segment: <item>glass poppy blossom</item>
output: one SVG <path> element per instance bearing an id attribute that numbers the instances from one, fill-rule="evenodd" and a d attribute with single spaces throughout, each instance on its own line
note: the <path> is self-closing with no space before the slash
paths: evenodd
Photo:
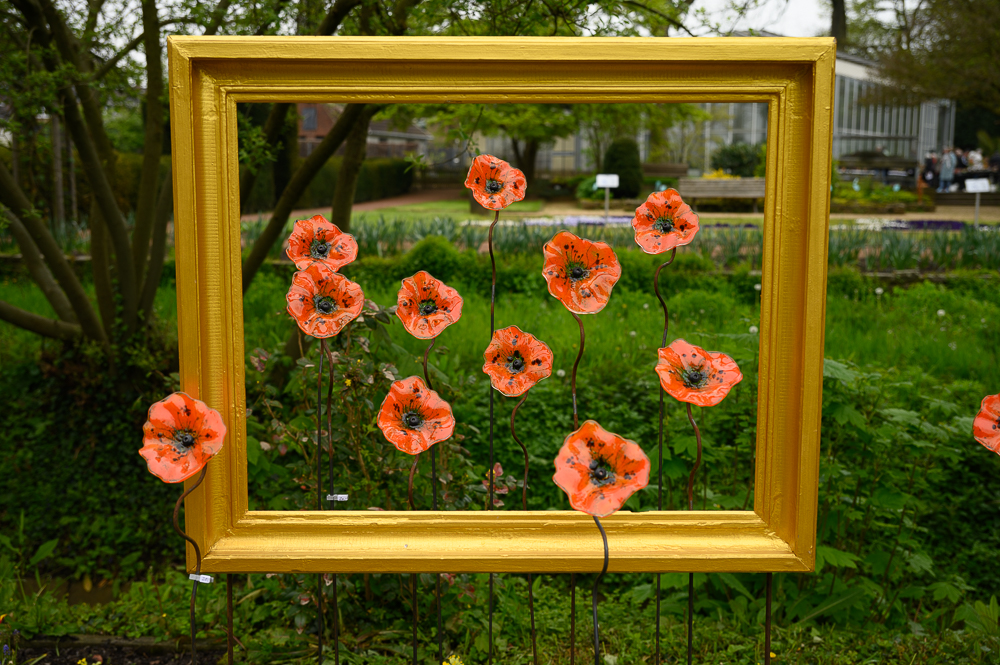
<path id="1" fill-rule="evenodd" d="M 455 422 L 450 405 L 438 396 L 438 392 L 428 389 L 421 377 L 414 376 L 394 382 L 380 409 L 377 419 L 377 425 L 384 435 L 396 448 L 405 453 L 415 455 L 427 450 L 433 445 L 452 436 L 455 426 Z"/>
<path id="2" fill-rule="evenodd" d="M 554 481 L 568 496 L 573 509 L 598 517 L 604 517 L 618 511 L 633 493 L 643 488 L 649 483 L 650 461 L 639 445 L 616 434 L 606 431 L 594 420 L 586 420 L 582 426 L 567 437 L 555 461 Z"/>
<path id="3" fill-rule="evenodd" d="M 524 199 L 526 188 L 526 180 L 522 171 L 512 167 L 505 161 L 486 154 L 478 156 L 474 159 L 464 185 L 471 190 L 474 198 L 483 207 L 492 210 L 501 210 L 513 203 Z"/>
<path id="4" fill-rule="evenodd" d="M 182 392 L 177 392 L 149 407 L 147 420 L 143 427 L 143 447 L 138 451 L 146 460 L 149 471 L 167 483 L 179 483 L 198 473 L 213 456 L 221 450 L 227 429 L 219 413 L 200 401 Z"/>
<path id="5" fill-rule="evenodd" d="M 1000 455 L 1000 395 L 992 395 L 984 398 L 981 404 L 981 410 L 974 420 L 973 427 L 973 434 L 976 440 L 988 449 Z"/>
<path id="6" fill-rule="evenodd" d="M 581 239 L 566 230 L 555 235 L 543 248 L 544 258 L 543 275 L 547 282 L 549 292 L 571 311 L 577 314 L 592 314 L 600 312 L 608 303 L 612 289 L 622 274 L 621 267 L 611 247 L 605 243 Z"/>
<path id="7" fill-rule="evenodd" d="M 339 228 L 319 214 L 308 219 L 296 221 L 292 232 L 288 239 L 287 256 L 295 263 L 297 270 L 304 270 L 311 264 L 319 262 L 336 271 L 341 267 L 355 260 L 358 253 L 358 245 L 352 235 L 341 232 Z"/>
<path id="8" fill-rule="evenodd" d="M 516 326 L 509 327 L 495 331 L 491 341 L 484 354 L 483 372 L 490 376 L 492 387 L 508 397 L 516 397 L 522 395 L 539 381 L 552 375 L 553 355 L 549 347 L 531 334 L 523 332 Z"/>
<path id="9" fill-rule="evenodd" d="M 327 338 L 338 334 L 346 325 L 359 316 L 364 306 L 365 298 L 360 286 L 321 263 L 313 263 L 303 270 L 296 272 L 292 278 L 292 283 L 286 296 L 287 310 L 304 333 L 316 338 Z"/>
<path id="10" fill-rule="evenodd" d="M 692 242 L 700 227 L 698 217 L 682 199 L 678 192 L 672 188 L 661 192 L 655 192 L 648 197 L 646 201 L 636 209 L 632 223 L 636 241 L 643 251 L 649 254 L 660 254 Z"/>
<path id="11" fill-rule="evenodd" d="M 676 339 L 668 347 L 659 349 L 659 360 L 655 369 L 659 376 L 661 385 L 666 392 L 679 401 L 705 407 L 716 406 L 743 377 L 735 361 L 728 354 L 708 352 L 681 339 Z"/>
<path id="12" fill-rule="evenodd" d="M 420 271 L 411 277 L 403 280 L 397 298 L 397 308 L 396 313 L 409 333 L 415 337 L 422 339 L 430 339 L 438 336 L 445 328 L 458 320 L 461 316 L 463 301 L 457 291 L 438 280 L 425 271 Z"/>

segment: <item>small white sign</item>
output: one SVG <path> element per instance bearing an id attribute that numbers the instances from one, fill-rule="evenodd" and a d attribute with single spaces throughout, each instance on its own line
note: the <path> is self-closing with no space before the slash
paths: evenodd
<path id="1" fill-rule="evenodd" d="M 965 181 L 965 188 L 968 193 L 990 193 L 990 180 L 987 178 L 977 178 L 975 179 L 969 179 Z"/>
<path id="2" fill-rule="evenodd" d="M 327 494 L 327 501 L 344 502 L 348 501 L 348 494 Z"/>
<path id="3" fill-rule="evenodd" d="M 208 575 L 189 574 L 189 579 L 196 582 L 208 584 L 213 582 L 213 577 Z"/>
<path id="4" fill-rule="evenodd" d="M 596 188 L 619 188 L 619 174 L 597 174 L 596 179 Z"/>

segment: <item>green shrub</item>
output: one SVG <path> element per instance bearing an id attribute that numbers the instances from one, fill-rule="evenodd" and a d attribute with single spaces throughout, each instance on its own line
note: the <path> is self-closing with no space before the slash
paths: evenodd
<path id="1" fill-rule="evenodd" d="M 575 193 L 577 199 L 591 199 L 595 200 L 604 198 L 604 190 L 595 188 L 596 178 L 596 174 L 586 178 L 579 183 L 576 188 Z"/>
<path id="2" fill-rule="evenodd" d="M 720 147 L 711 155 L 711 169 L 723 169 L 726 173 L 742 177 L 762 177 L 763 173 L 758 174 L 764 163 L 764 144 L 754 145 L 739 142 Z"/>
<path id="3" fill-rule="evenodd" d="M 603 172 L 619 174 L 619 187 L 612 191 L 612 195 L 616 198 L 636 198 L 642 190 L 644 178 L 638 144 L 632 139 L 624 138 L 613 141 L 605 152 L 603 164 Z"/>

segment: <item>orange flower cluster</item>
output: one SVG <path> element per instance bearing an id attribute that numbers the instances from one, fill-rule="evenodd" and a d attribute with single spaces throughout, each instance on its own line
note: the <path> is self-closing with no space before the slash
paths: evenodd
<path id="1" fill-rule="evenodd" d="M 200 472 L 208 461 L 221 450 L 227 429 L 219 413 L 200 401 L 179 391 L 152 405 L 149 410 L 147 420 L 143 427 L 143 446 L 138 452 L 146 459 L 149 472 L 168 483 L 179 483 Z"/>

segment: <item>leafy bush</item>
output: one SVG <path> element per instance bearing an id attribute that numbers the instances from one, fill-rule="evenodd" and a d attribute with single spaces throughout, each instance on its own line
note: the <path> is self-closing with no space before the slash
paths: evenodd
<path id="1" fill-rule="evenodd" d="M 711 169 L 723 169 L 726 173 L 742 177 L 763 177 L 763 172 L 765 144 L 753 145 L 741 142 L 731 144 L 720 147 L 711 155 Z"/>
<path id="2" fill-rule="evenodd" d="M 603 173 L 619 174 L 619 187 L 611 191 L 613 198 L 624 198 L 628 199 L 638 197 L 643 188 L 644 178 L 638 144 L 633 139 L 621 138 L 614 141 L 609 145 L 605 153 L 603 163 Z"/>

